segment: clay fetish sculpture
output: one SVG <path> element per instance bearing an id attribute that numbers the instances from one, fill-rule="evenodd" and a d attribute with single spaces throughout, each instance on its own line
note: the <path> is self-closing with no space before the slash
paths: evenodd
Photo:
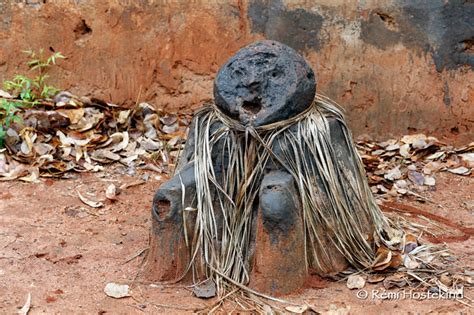
<path id="1" fill-rule="evenodd" d="M 196 281 L 211 279 L 217 286 L 219 294 L 236 284 L 271 294 L 285 294 L 301 288 L 311 271 L 326 275 L 342 271 L 350 265 L 358 269 L 368 268 L 372 265 L 377 247 L 382 244 L 390 248 L 399 246 L 401 231 L 392 228 L 377 206 L 366 181 L 364 170 L 339 107 L 328 99 L 316 94 L 316 75 L 302 57 L 291 48 L 275 41 L 259 41 L 239 50 L 218 72 L 214 86 L 214 104 L 209 104 L 196 113 L 175 176 L 158 189 L 152 206 L 153 224 L 147 266 L 148 275 L 152 280 L 167 281 L 187 278 Z"/>

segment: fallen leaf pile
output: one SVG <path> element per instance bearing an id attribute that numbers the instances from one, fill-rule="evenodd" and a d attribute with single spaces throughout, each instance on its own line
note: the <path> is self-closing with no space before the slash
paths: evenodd
<path id="1" fill-rule="evenodd" d="M 350 289 L 361 289 L 365 287 L 366 283 L 373 284 L 378 284 L 386 290 L 408 287 L 416 288 L 416 292 L 426 292 L 435 293 L 444 296 L 449 296 L 454 297 L 462 302 L 464 297 L 462 293 L 464 287 L 472 287 L 473 283 L 472 272 L 468 271 L 461 273 L 454 273 L 447 271 L 440 271 L 436 274 L 425 272 L 417 272 L 402 270 L 398 272 L 383 274 L 359 275 L 353 274 L 347 277 L 346 286 Z M 469 302 L 471 300 L 465 299 Z"/>
<path id="2" fill-rule="evenodd" d="M 37 182 L 39 177 L 62 177 L 68 172 L 94 172 L 101 171 L 105 165 L 115 162 L 121 163 L 126 166 L 140 166 L 159 172 L 167 172 L 174 164 L 180 151 L 184 145 L 187 127 L 190 122 L 191 116 L 169 114 L 158 111 L 152 106 L 146 103 L 137 104 L 129 109 L 96 99 L 76 96 L 64 91 L 56 95 L 53 102 L 44 102 L 32 109 L 22 109 L 19 114 L 23 121 L 13 124 L 6 132 L 5 149 L 0 149 L 0 180 L 9 180 L 18 179 L 31 182 Z M 389 199 L 393 197 L 407 194 L 423 198 L 417 193 L 432 188 L 436 185 L 436 172 L 445 171 L 458 175 L 471 176 L 474 165 L 474 142 L 464 147 L 455 149 L 442 143 L 435 138 L 420 134 L 403 136 L 400 140 L 392 139 L 384 142 L 358 141 L 357 146 L 365 166 L 372 191 L 380 199 Z M 113 192 L 109 191 L 109 197 L 113 200 Z"/>
<path id="3" fill-rule="evenodd" d="M 62 177 L 68 171 L 85 172 L 94 172 L 102 170 L 104 165 L 116 162 L 129 166 L 145 165 L 150 169 L 160 172 L 165 172 L 173 165 L 184 142 L 185 134 L 189 121 L 189 117 L 162 113 L 147 103 L 141 103 L 131 108 L 125 108 L 96 99 L 80 98 L 67 92 L 61 92 L 54 98 L 54 102 L 44 102 L 32 109 L 23 108 L 18 114 L 22 121 L 14 123 L 6 132 L 5 149 L 0 149 L 0 180 L 20 179 L 25 181 L 36 182 L 40 176 L 47 177 Z"/>
<path id="4" fill-rule="evenodd" d="M 407 235 L 410 240 L 405 243 L 405 249 L 399 252 L 395 252 L 384 247 L 380 247 L 377 252 L 375 260 L 371 270 L 355 273 L 355 270 L 350 269 L 341 273 L 342 279 L 346 279 L 346 286 L 350 289 L 355 289 L 359 290 L 365 287 L 367 283 L 371 285 L 375 285 L 380 292 L 407 287 L 411 287 L 410 292 L 419 296 L 430 294 L 444 297 L 448 296 L 462 303 L 472 307 L 472 300 L 464 295 L 464 288 L 471 287 L 474 285 L 473 278 L 474 273 L 470 270 L 462 268 L 455 268 L 452 264 L 452 256 L 447 249 L 433 248 L 426 248 L 433 245 L 425 245 L 417 246 L 416 239 L 411 235 Z M 367 295 L 357 296 L 360 298 L 365 299 Z"/>
<path id="5" fill-rule="evenodd" d="M 386 290 L 408 287 L 414 288 L 416 292 L 427 292 L 444 296 L 455 296 L 458 301 L 470 304 L 470 300 L 465 301 L 462 293 L 463 287 L 472 287 L 474 283 L 473 278 L 473 272 L 463 266 L 453 264 L 457 259 L 450 253 L 445 244 L 441 245 L 427 243 L 423 244 L 418 241 L 423 232 L 433 234 L 427 230 L 426 226 L 420 225 L 412 221 L 406 226 L 414 232 L 418 232 L 416 236 L 410 233 L 394 235 L 391 239 L 391 244 L 385 245 L 375 238 L 376 251 L 374 260 L 370 268 L 361 272 L 351 268 L 341 273 L 342 278 L 346 280 L 346 286 L 350 289 L 363 289 L 367 283 L 372 284 L 380 284 L 379 286 Z M 451 226 L 442 227 L 443 223 L 438 222 L 437 227 L 445 231 Z"/>
<path id="6" fill-rule="evenodd" d="M 445 171 L 458 175 L 471 176 L 474 165 L 474 142 L 460 148 L 454 148 L 441 143 L 438 139 L 421 134 L 403 136 L 400 140 L 393 139 L 382 142 L 364 141 L 357 141 L 357 147 L 365 166 L 368 178 L 372 191 L 380 199 L 389 199 L 396 196 L 408 194 L 423 198 L 416 193 L 435 188 L 436 183 L 436 172 Z"/>

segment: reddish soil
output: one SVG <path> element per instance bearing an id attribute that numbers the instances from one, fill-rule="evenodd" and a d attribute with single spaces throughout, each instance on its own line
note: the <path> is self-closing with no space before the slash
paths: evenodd
<path id="1" fill-rule="evenodd" d="M 202 300 L 194 297 L 188 289 L 182 286 L 149 285 L 135 279 L 141 263 L 142 257 L 127 261 L 148 246 L 148 231 L 150 224 L 150 207 L 154 191 L 166 177 L 151 173 L 144 184 L 124 189 L 116 202 L 104 201 L 105 208 L 94 209 L 82 204 L 77 195 L 76 189 L 87 198 L 95 200 L 105 199 L 105 188 L 112 182 L 118 187 L 122 184 L 135 182 L 146 174 L 139 172 L 131 177 L 118 167 L 111 167 L 105 173 L 76 175 L 70 179 L 55 180 L 47 179 L 38 184 L 15 182 L 0 182 L 0 313 L 13 313 L 23 306 L 29 292 L 32 297 L 30 314 L 49 313 L 138 313 L 190 313 L 194 310 L 212 304 L 214 300 Z M 284 298 L 300 304 L 307 302 L 314 305 L 317 310 L 325 313 L 329 310 L 349 310 L 352 314 L 429 313 L 469 313 L 470 309 L 461 303 L 450 300 L 362 300 L 357 298 L 356 292 L 346 288 L 345 284 L 318 279 L 307 282 L 315 287 Z M 474 227 L 474 178 L 438 173 L 436 190 L 421 193 L 434 203 L 423 203 L 404 198 L 401 202 L 449 219 L 456 224 L 468 228 Z M 457 257 L 453 264 L 473 269 L 474 244 L 471 238 L 461 242 L 451 242 L 447 245 Z M 110 282 L 130 284 L 132 297 L 117 299 L 110 298 L 104 292 L 104 286 Z M 368 291 L 381 288 L 379 284 L 365 286 Z M 473 297 L 472 289 L 465 288 L 465 296 Z M 227 304 L 225 311 L 229 312 L 233 309 Z"/>

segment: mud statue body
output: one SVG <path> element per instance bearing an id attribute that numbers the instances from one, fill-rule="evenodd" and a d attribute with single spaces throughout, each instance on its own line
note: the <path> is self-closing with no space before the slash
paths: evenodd
<path id="1" fill-rule="evenodd" d="M 308 248 L 301 199 L 301 184 L 295 181 L 295 176 L 291 174 L 291 166 L 282 161 L 301 160 L 315 161 L 315 152 L 308 151 L 301 156 L 297 156 L 283 138 L 271 147 L 271 156 L 256 184 L 258 191 L 250 206 L 250 230 L 247 241 L 249 245 L 243 253 L 250 279 L 247 284 L 261 291 L 271 294 L 285 294 L 301 288 L 309 275 L 309 267 L 316 269 L 319 274 L 326 275 L 340 271 L 348 267 L 348 262 L 335 245 L 334 236 L 330 231 L 321 230 L 322 237 L 318 241 L 328 257 L 323 264 L 309 262 L 308 266 L 304 258 Z M 316 81 L 314 73 L 304 59 L 291 48 L 274 41 L 261 41 L 250 45 L 237 52 L 220 70 L 214 84 L 215 105 L 222 114 L 237 121 L 246 128 L 257 128 L 297 116 L 312 106 L 316 90 Z M 196 219 L 196 168 L 195 153 L 202 149 L 198 147 L 196 131 L 202 122 L 195 118 L 191 124 L 185 149 L 181 156 L 176 175 L 158 189 L 153 202 L 153 225 L 147 271 L 150 279 L 161 281 L 174 280 L 184 275 L 190 280 L 189 261 L 202 253 L 190 251 L 190 244 L 196 242 L 194 230 Z M 326 127 L 329 150 L 341 174 L 349 184 L 361 175 L 341 119 L 327 116 Z M 227 168 L 229 156 L 223 153 L 228 143 L 219 133 L 212 130 L 229 130 L 220 121 L 211 123 L 210 134 L 215 142 L 212 148 L 212 177 L 222 188 L 227 186 Z M 221 233 L 225 228 L 221 198 L 217 189 L 211 189 L 216 226 L 218 230 L 216 244 L 220 244 Z M 328 196 L 325 179 L 315 174 L 309 184 L 319 193 L 317 202 L 326 203 Z M 299 137 L 298 125 L 289 126 L 286 136 Z M 361 213 L 358 224 L 363 225 L 369 220 Z M 246 135 L 243 131 L 239 136 L 244 144 Z"/>

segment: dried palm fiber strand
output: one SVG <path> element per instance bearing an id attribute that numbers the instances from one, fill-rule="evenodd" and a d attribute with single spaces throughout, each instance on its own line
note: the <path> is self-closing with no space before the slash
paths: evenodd
<path id="1" fill-rule="evenodd" d="M 364 169 L 339 106 L 328 98 L 318 94 L 313 103 L 306 111 L 290 119 L 255 128 L 246 126 L 222 113 L 213 103 L 196 112 L 193 125 L 195 138 L 194 151 L 191 158 L 195 167 L 196 193 L 192 207 L 196 209 L 196 219 L 193 232 L 185 229 L 186 239 L 192 234 L 190 267 L 198 278 L 212 278 L 216 283 L 220 297 L 232 282 L 247 285 L 250 280 L 249 262 L 251 249 L 253 209 L 266 168 L 271 163 L 278 163 L 294 178 L 302 208 L 305 233 L 306 266 L 321 270 L 331 259 L 323 240 L 328 234 L 333 245 L 347 260 L 350 264 L 360 270 L 370 268 L 374 259 L 376 248 L 382 244 L 392 249 L 399 247 L 404 233 L 384 216 L 377 205 L 366 181 Z M 336 157 L 331 141 L 328 119 L 335 119 L 341 124 L 349 154 L 357 169 L 350 175 Z M 218 163 L 224 164 L 220 170 L 215 170 Z M 217 163 L 215 150 L 220 150 Z M 274 154 L 277 147 L 280 154 Z M 316 180 L 323 185 L 315 185 Z"/>

